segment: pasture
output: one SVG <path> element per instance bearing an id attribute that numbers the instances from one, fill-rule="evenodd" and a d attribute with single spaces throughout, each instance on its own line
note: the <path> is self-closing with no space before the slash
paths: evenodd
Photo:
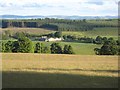
<path id="1" fill-rule="evenodd" d="M 88 43 L 84 43 L 70 42 L 58 42 L 63 48 L 65 44 L 66 45 L 67 43 L 67 45 L 71 45 L 73 49 L 74 52 L 75 50 L 75 54 L 84 55 L 95 55 L 94 48 L 99 48 L 103 45 L 99 45 Z M 46 46 L 50 47 L 50 45 L 54 42 L 40 42 L 42 43 Z M 37 41 L 33 42 L 36 43 L 36 42 Z"/>
<path id="2" fill-rule="evenodd" d="M 71 31 L 67 32 L 65 31 L 64 30 L 63 35 L 72 35 L 80 37 L 84 37 L 85 36 L 95 38 L 98 36 L 106 37 L 110 38 L 108 37 L 113 37 L 114 39 L 118 39 L 118 28 L 95 28 L 95 29 L 88 31 L 82 31 L 76 32 L 77 31 L 72 32 L 74 31 L 69 32 Z"/>
<path id="3" fill-rule="evenodd" d="M 68 88 L 66 87 L 73 88 L 117 88 L 118 86 L 118 56 L 107 56 L 81 55 L 66 55 L 46 54 L 32 54 L 14 53 L 3 53 L 2 55 L 2 59 L 3 81 L 3 88 L 21 88 L 19 87 L 26 88 Z"/>
<path id="4" fill-rule="evenodd" d="M 66 55 L 62 54 L 60 55 L 54 54 L 50 54 L 20 53 L 2 53 L 2 60 L 3 88 L 69 88 L 117 88 L 118 86 L 118 56 L 99 56 L 95 55 L 94 48 L 99 48 L 102 46 L 100 45 L 93 44 L 87 43 L 67 42 L 59 42 L 62 47 L 66 44 L 71 45 L 76 55 Z M 73 32 L 70 31 L 68 32 L 63 31 L 63 35 L 71 35 L 82 36 L 92 37 L 94 38 L 99 35 L 101 36 L 112 37 L 115 39 L 119 38 L 117 37 L 118 33 L 117 28 L 98 28 L 100 29 L 95 29 L 91 31 L 87 31 Z M 5 29 L 0 29 L 0 31 L 10 30 L 12 32 L 10 33 L 22 32 L 26 32 L 32 34 L 40 35 L 41 34 L 47 34 L 55 31 L 45 29 L 35 28 L 7 28 Z M 46 46 L 50 46 L 51 43 L 54 43 L 52 42 L 41 42 Z M 39 41 L 33 41 L 35 43 Z"/>
<path id="5" fill-rule="evenodd" d="M 99 20 L 88 20 L 86 21 L 93 24 L 104 25 L 110 25 L 117 26 L 118 24 L 118 20 L 117 19 L 109 20 L 101 19 L 97 19 Z"/>
<path id="6" fill-rule="evenodd" d="M 99 35 L 100 36 L 105 37 L 103 36 L 110 38 L 108 37 L 113 37 L 114 39 L 118 39 L 118 28 L 111 28 L 113 27 L 109 28 L 111 27 L 107 28 L 108 27 L 104 28 L 96 28 L 92 30 L 88 31 L 63 31 L 62 34 L 65 35 L 72 35 L 80 37 L 84 37 L 85 36 L 95 38 Z M 3 28 L 5 29 L 0 29 L 0 33 L 2 30 L 3 32 L 7 30 L 11 31 L 12 35 L 13 34 L 17 32 L 26 32 L 30 34 L 43 35 L 43 34 L 54 33 L 55 31 L 47 29 L 37 28 Z"/>

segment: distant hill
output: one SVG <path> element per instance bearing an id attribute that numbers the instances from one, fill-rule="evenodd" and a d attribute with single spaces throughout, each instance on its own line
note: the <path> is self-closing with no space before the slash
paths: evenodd
<path id="1" fill-rule="evenodd" d="M 31 16 L 27 16 L 13 15 L 0 15 L 0 19 L 32 19 L 45 18 L 51 18 L 64 19 L 70 19 L 73 20 L 71 19 L 77 20 L 86 19 L 90 20 L 88 19 L 116 19 L 119 17 L 117 16 L 69 16 L 57 15 L 45 16 L 35 15 Z"/>

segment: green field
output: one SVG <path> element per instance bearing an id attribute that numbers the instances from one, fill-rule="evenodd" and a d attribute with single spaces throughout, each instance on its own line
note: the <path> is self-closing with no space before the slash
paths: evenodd
<path id="1" fill-rule="evenodd" d="M 55 55 L 47 54 L 30 54 L 16 53 L 16 54 L 14 54 L 6 53 L 2 54 L 2 61 L 3 81 L 3 88 L 117 88 L 118 86 L 118 57 L 116 56 L 97 56 L 91 55 L 93 56 L 87 55 L 59 55 L 53 54 Z"/>
<path id="2" fill-rule="evenodd" d="M 118 39 L 118 28 L 96 28 L 96 29 L 89 31 L 85 31 L 73 32 L 69 32 L 71 31 L 67 32 L 66 31 L 62 33 L 64 34 L 62 35 L 73 35 L 81 37 L 87 36 L 88 37 L 96 38 L 98 36 L 106 37 L 110 38 L 108 37 L 113 37 L 114 39 Z"/>
<path id="3" fill-rule="evenodd" d="M 104 25 L 112 25 L 117 26 L 118 24 L 118 20 L 117 19 L 109 20 L 101 19 L 97 19 L 99 20 L 88 20 L 86 21 L 93 24 Z"/>
<path id="4" fill-rule="evenodd" d="M 63 48 L 65 44 L 66 45 L 67 44 L 72 46 L 73 47 L 73 51 L 75 51 L 75 54 L 86 55 L 95 55 L 94 48 L 100 48 L 102 45 L 91 44 L 87 43 L 83 43 L 69 42 L 57 42 L 60 43 L 60 44 Z M 50 46 L 53 42 L 41 42 L 46 46 Z M 35 41 L 34 43 L 36 43 Z"/>
<path id="5" fill-rule="evenodd" d="M 105 37 L 103 36 L 110 38 L 108 37 L 113 37 L 116 41 L 118 38 L 118 29 L 116 28 L 96 28 L 96 29 L 89 31 L 81 31 L 77 32 L 73 31 L 66 31 L 68 32 L 64 31 L 62 32 L 64 36 L 65 35 L 74 35 L 79 37 L 83 37 L 85 36 L 95 38 L 99 35 L 100 36 Z M 62 47 L 66 44 L 71 45 L 76 54 L 85 55 L 95 55 L 94 48 L 99 48 L 103 45 L 89 44 L 91 43 L 85 43 L 69 42 L 58 42 L 60 43 Z M 45 29 L 37 28 L 8 28 L 4 29 L 0 29 L 4 31 L 6 30 L 10 30 L 12 32 L 10 33 L 22 32 L 26 32 L 32 34 L 40 35 L 41 34 L 46 34 L 51 33 L 56 31 L 54 31 Z M 44 43 L 45 46 L 50 46 L 51 43 L 54 43 L 52 42 L 41 42 Z M 16 39 L 11 39 L 13 38 L 9 39 L 12 40 L 12 41 Z M 39 41 L 35 41 L 33 42 L 37 42 Z"/>
<path id="6" fill-rule="evenodd" d="M 70 42 L 55 42 L 58 43 L 62 46 L 63 49 L 64 45 L 68 44 L 66 45 L 71 45 L 73 49 L 73 51 L 76 53 L 74 54 L 83 55 L 95 55 L 94 48 L 101 48 L 102 45 L 93 44 L 89 43 L 84 43 Z M 49 42 L 37 41 L 33 41 L 34 45 L 35 44 L 38 42 L 42 43 L 45 45 L 43 46 L 48 46 L 50 49 L 50 45 L 53 43 L 56 43 L 54 42 Z M 1 42 L 6 42 L 10 40 L 8 40 L 4 40 Z M 16 40 L 11 39 L 11 41 L 15 41 Z"/>
<path id="7" fill-rule="evenodd" d="M 95 55 L 94 48 L 99 48 L 103 45 L 99 45 L 87 43 L 70 42 L 66 42 L 60 41 L 62 42 L 58 42 L 62 47 L 62 48 L 67 44 L 72 46 L 75 53 L 75 54 L 71 55 L 59 54 L 51 54 L 25 53 L 2 53 L 2 62 L 3 88 L 117 88 L 118 86 L 118 56 L 103 56 Z M 108 28 L 95 28 L 94 30 L 88 31 L 78 31 L 80 32 L 74 31 L 62 31 L 63 35 L 74 35 L 80 37 L 85 37 L 83 36 L 89 37 L 96 38 L 98 35 L 104 37 L 112 37 L 117 40 L 118 38 L 118 30 L 119 29 L 110 27 Z M 0 29 L 0 33 L 2 31 L 10 30 L 13 35 L 17 32 L 26 32 L 30 34 L 41 35 L 56 32 L 52 30 L 43 29 L 39 28 L 7 28 L 3 29 Z M 94 24 L 97 23 L 101 25 L 102 24 L 111 25 L 115 25 L 117 24 L 116 20 L 111 22 L 107 21 L 97 21 L 93 20 L 91 21 L 87 21 Z M 47 46 L 51 47 L 50 46 L 53 42 L 40 42 Z M 10 38 L 11 42 L 12 41 L 17 39 Z M 41 41 L 33 41 L 34 44 Z M 5 40 L 4 42 L 5 42 L 9 40 Z"/>
<path id="8" fill-rule="evenodd" d="M 88 31 L 78 31 L 80 32 L 74 31 L 64 31 L 62 32 L 64 36 L 65 35 L 73 35 L 81 37 L 85 37 L 84 36 L 96 38 L 96 36 L 99 36 L 97 35 L 104 37 L 104 36 L 107 37 L 113 37 L 114 39 L 118 39 L 118 28 L 114 28 L 110 27 L 112 28 L 96 28 L 92 30 Z M 30 34 L 36 34 L 36 35 L 40 34 L 38 35 L 42 34 L 40 35 L 45 34 L 56 32 L 55 31 L 46 29 L 36 28 L 6 28 L 4 29 L 0 29 L 0 31 L 3 30 L 3 31 L 8 30 L 10 30 L 12 34 L 16 33 L 17 32 L 26 32 Z"/>

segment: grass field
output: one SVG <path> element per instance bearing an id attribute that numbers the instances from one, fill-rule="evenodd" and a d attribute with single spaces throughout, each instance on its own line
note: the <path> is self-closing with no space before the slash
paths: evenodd
<path id="1" fill-rule="evenodd" d="M 63 35 L 75 35 L 80 37 L 84 37 L 85 36 L 95 38 L 99 35 L 99 36 L 112 37 L 117 40 L 118 38 L 118 29 L 116 28 L 99 28 L 95 29 L 91 31 L 87 31 L 81 32 L 83 31 L 77 32 L 72 32 L 68 31 L 70 32 L 65 32 L 64 30 Z M 66 44 L 68 44 L 72 46 L 74 51 L 75 51 L 76 54 L 85 55 L 95 55 L 94 48 L 100 48 L 101 46 L 102 45 L 90 44 L 84 43 L 68 42 L 58 42 L 60 43 L 62 47 Z M 45 34 L 53 32 L 55 32 L 55 31 L 43 29 L 37 28 L 8 28 L 4 29 L 0 29 L 4 31 L 6 30 L 10 30 L 12 33 L 19 32 L 27 32 L 33 34 Z M 41 42 L 43 43 L 47 46 L 50 46 L 51 43 L 54 43 L 52 42 Z M 11 39 L 9 40 L 13 40 L 15 39 Z"/>
<path id="2" fill-rule="evenodd" d="M 117 26 L 118 24 L 118 20 L 115 20 L 115 19 L 111 21 L 107 21 L 109 20 L 105 21 L 107 20 L 103 19 L 104 20 L 100 19 L 102 20 L 98 19 L 100 20 L 95 21 L 97 20 L 88 20 L 87 22 L 94 24 L 103 25 L 112 25 Z"/>
<path id="3" fill-rule="evenodd" d="M 85 36 L 90 37 L 96 38 L 96 36 L 99 36 L 97 35 L 104 37 L 102 36 L 108 37 L 112 37 L 116 39 L 118 39 L 118 28 L 114 28 L 110 27 L 112 28 L 96 28 L 90 31 L 80 31 L 78 32 L 74 31 L 70 32 L 72 31 L 67 32 L 69 31 L 63 31 L 63 35 L 73 35 L 81 37 Z M 0 31 L 10 30 L 12 32 L 10 33 L 22 32 L 26 32 L 32 34 L 37 34 L 35 35 L 40 34 L 38 35 L 42 34 L 46 34 L 51 33 L 56 31 L 50 30 L 39 28 L 6 28 L 4 29 L 0 29 Z"/>
<path id="4" fill-rule="evenodd" d="M 68 32 L 64 31 L 63 34 L 64 35 L 73 35 L 81 37 L 87 36 L 88 37 L 96 38 L 98 35 L 104 37 L 104 36 L 110 38 L 108 37 L 113 37 L 114 39 L 118 39 L 118 29 L 116 28 L 97 28 L 95 29 L 90 31 L 86 31 L 74 32 Z"/>
<path id="5" fill-rule="evenodd" d="M 118 86 L 118 72 L 119 74 L 118 65 L 118 56 L 101 56 L 95 55 L 94 48 L 99 48 L 103 45 L 90 44 L 90 43 L 67 42 L 59 42 L 62 47 L 66 44 L 71 45 L 75 54 L 71 55 L 59 54 L 48 54 L 28 53 L 0 53 L 1 56 L 2 54 L 2 63 L 0 62 L 0 66 L 2 65 L 2 82 L 3 88 L 117 88 Z M 87 31 L 78 31 L 80 32 L 74 31 L 63 31 L 62 34 L 65 35 L 74 35 L 80 37 L 85 37 L 83 36 L 95 38 L 98 36 L 107 37 L 107 38 L 112 37 L 117 40 L 118 38 L 118 28 L 108 27 L 104 28 L 94 28 L 93 30 Z M 26 32 L 30 34 L 42 35 L 43 34 L 53 33 L 56 31 L 46 29 L 38 28 L 3 28 L 5 29 L 0 29 L 0 34 L 5 31 L 8 30 L 12 33 L 10 34 L 14 34 L 17 32 Z M 86 21 L 93 24 L 104 25 L 110 25 L 117 26 L 118 22 L 117 20 L 108 21 L 104 20 L 88 20 Z M 41 42 L 46 46 L 50 46 L 53 42 Z M 40 41 L 34 41 L 36 39 L 33 39 L 33 40 L 34 44 Z M 11 42 L 12 41 L 17 39 L 10 38 Z M 9 40 L 4 40 L 4 42 L 8 41 Z"/>
<path id="6" fill-rule="evenodd" d="M 112 88 L 118 87 L 118 57 L 116 56 L 102 56 L 78 55 L 59 55 L 53 54 L 55 55 L 45 54 L 21 54 L 23 53 L 16 54 L 4 53 L 6 54 L 2 54 L 3 78 L 3 88 L 17 88 L 21 87 L 28 88 L 64 88 L 62 87 L 67 88 L 67 87 L 72 88 Z"/>
<path id="7" fill-rule="evenodd" d="M 87 43 L 83 43 L 69 42 L 58 42 L 63 48 L 65 44 L 66 45 L 67 43 L 67 45 L 71 45 L 73 49 L 73 51 L 76 53 L 74 54 L 87 55 L 95 55 L 94 48 L 99 48 L 103 45 L 99 45 Z M 41 42 L 46 46 L 50 46 L 53 42 Z M 36 42 L 35 41 L 35 43 L 36 43 Z"/>
<path id="8" fill-rule="evenodd" d="M 62 47 L 63 49 L 65 44 L 66 45 L 67 43 L 67 45 L 71 45 L 73 49 L 73 51 L 76 53 L 74 54 L 81 55 L 95 55 L 94 47 L 95 48 L 101 48 L 102 45 L 93 44 L 89 43 L 84 43 L 70 42 L 57 42 L 55 43 L 59 43 Z M 42 43 L 45 45 L 43 46 L 48 46 L 50 49 L 50 45 L 55 42 L 43 42 L 41 40 L 41 44 Z M 35 44 L 38 42 L 40 42 L 40 41 L 33 41 L 34 45 Z M 6 42 L 10 40 L 8 40 L 4 40 L 1 42 Z M 11 39 L 11 41 L 16 41 L 13 39 Z"/>

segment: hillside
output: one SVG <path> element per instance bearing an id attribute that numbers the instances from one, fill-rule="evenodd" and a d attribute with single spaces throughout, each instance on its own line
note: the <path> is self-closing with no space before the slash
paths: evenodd
<path id="1" fill-rule="evenodd" d="M 114 39 L 118 39 L 118 29 L 116 28 L 111 28 L 105 27 L 107 28 L 96 28 L 92 30 L 88 31 L 78 31 L 80 32 L 75 31 L 71 31 L 67 32 L 69 31 L 65 31 L 64 30 L 63 35 L 71 35 L 81 37 L 85 37 L 83 36 L 95 38 L 98 36 L 107 37 L 113 37 Z"/>
<path id="2" fill-rule="evenodd" d="M 0 28 L 0 31 L 4 31 L 2 32 L 10 30 L 9 31 L 12 33 L 10 34 L 14 34 L 18 32 L 23 32 L 31 34 L 37 34 L 35 35 L 42 34 L 40 35 L 45 34 L 46 34 L 54 32 L 55 31 L 47 29 L 39 28 Z"/>
<path id="3" fill-rule="evenodd" d="M 114 39 L 118 39 L 118 29 L 113 27 L 114 28 L 110 27 L 112 28 L 109 27 L 105 27 L 107 28 L 94 28 L 93 30 L 87 31 L 63 31 L 62 34 L 65 35 L 71 35 L 79 37 L 84 37 L 85 36 L 89 37 L 96 38 L 96 36 L 99 36 L 97 35 L 104 37 L 104 36 L 109 37 L 113 37 Z M 8 30 L 12 33 L 10 34 L 14 34 L 18 32 L 23 32 L 31 34 L 40 35 L 49 34 L 50 33 L 54 33 L 55 31 L 54 30 L 39 28 L 17 28 L 13 27 L 15 28 L 4 28 L 0 29 L 0 33 L 1 31 L 5 32 L 3 31 L 8 31 Z"/>
<path id="4" fill-rule="evenodd" d="M 96 28 L 106 28 L 106 27 L 110 28 L 112 27 L 117 28 L 118 26 L 117 21 L 118 23 L 118 21 L 114 19 L 107 20 L 103 19 L 105 20 L 84 20 L 86 19 L 82 20 L 75 20 L 59 19 L 52 19 L 47 18 L 43 19 L 31 19 L 21 20 L 23 19 L 19 20 L 2 20 L 2 28 L 16 27 L 21 28 L 41 28 L 53 30 L 58 31 L 87 31 L 92 30 Z"/>
<path id="5" fill-rule="evenodd" d="M 67 38 L 59 42 L 55 41 L 56 43 L 60 43 L 61 46 L 64 47 L 64 45 L 71 45 L 73 49 L 74 52 L 75 50 L 75 54 L 86 55 L 95 55 L 95 53 L 94 49 L 97 48 L 101 48 L 104 42 L 103 38 L 107 38 L 108 40 L 111 36 L 115 41 L 116 43 L 118 39 L 118 29 L 117 20 L 104 20 L 106 19 L 100 20 L 73 20 L 51 19 L 47 18 L 45 19 L 40 19 L 34 20 L 36 19 L 30 20 L 3 20 L 4 23 L 3 24 L 7 27 L 0 29 L 0 32 L 2 32 L 2 40 L 6 42 L 6 41 L 10 40 L 11 41 L 17 40 L 19 36 L 24 35 L 34 42 L 34 43 L 38 42 L 42 43 L 47 47 L 50 49 L 50 45 L 54 42 L 41 42 L 40 40 L 43 36 L 47 36 L 47 38 L 56 38 L 55 35 L 55 33 L 59 31 L 59 32 L 62 31 L 62 33 L 60 37 L 65 38 L 63 37 L 67 37 Z M 99 36 L 103 39 L 100 40 L 102 41 L 97 43 L 96 38 L 98 36 Z"/>

